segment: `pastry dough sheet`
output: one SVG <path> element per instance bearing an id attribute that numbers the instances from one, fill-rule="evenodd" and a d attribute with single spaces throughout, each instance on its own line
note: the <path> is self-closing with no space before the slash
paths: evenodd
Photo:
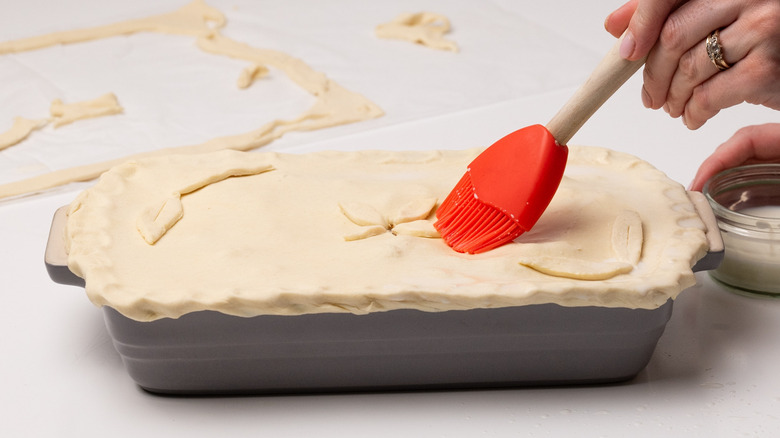
<path id="1" fill-rule="evenodd" d="M 512 243 L 480 255 L 456 254 L 438 237 L 392 231 L 394 226 L 434 220 L 431 199 L 444 199 L 479 150 L 321 152 L 308 154 L 246 153 L 231 151 L 192 155 L 173 155 L 130 162 L 114 168 L 71 203 L 67 231 L 70 270 L 86 280 L 86 293 L 95 304 L 111 306 L 132 319 L 151 320 L 207 309 L 240 316 L 334 312 L 363 313 L 405 308 L 433 311 L 554 303 L 567 306 L 656 308 L 696 281 L 690 267 L 707 251 L 704 228 L 683 187 L 637 157 L 601 148 L 572 146 L 566 174 L 554 199 L 535 227 Z M 598 281 L 567 278 L 534 270 L 520 262 L 548 257 L 562 258 L 582 265 L 619 262 L 623 268 Z M 138 220 L 151 207 L 164 205 L 173 193 L 181 193 L 181 216 L 152 244 L 137 229 Z M 613 228 L 627 228 L 631 220 L 621 219 L 627 209 L 636 213 L 643 225 L 641 256 L 635 264 L 614 252 Z M 227 169 L 256 169 L 245 176 L 223 178 Z M 189 193 L 182 187 L 201 187 Z"/>

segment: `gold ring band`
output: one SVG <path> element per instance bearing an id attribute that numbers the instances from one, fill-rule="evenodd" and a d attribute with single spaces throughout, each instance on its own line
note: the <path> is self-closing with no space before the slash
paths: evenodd
<path id="1" fill-rule="evenodd" d="M 720 42 L 719 28 L 714 31 L 707 37 L 705 46 L 708 56 L 720 72 L 731 67 L 723 58 L 723 48 Z"/>

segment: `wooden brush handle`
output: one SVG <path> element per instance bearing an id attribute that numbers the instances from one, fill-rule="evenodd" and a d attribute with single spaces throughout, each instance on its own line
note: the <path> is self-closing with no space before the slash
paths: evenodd
<path id="1" fill-rule="evenodd" d="M 619 48 L 622 36 L 601 61 L 586 81 L 574 94 L 550 121 L 546 126 L 550 132 L 559 144 L 565 145 L 594 113 L 644 64 L 645 58 L 635 61 L 629 61 L 622 58 L 619 54 Z"/>

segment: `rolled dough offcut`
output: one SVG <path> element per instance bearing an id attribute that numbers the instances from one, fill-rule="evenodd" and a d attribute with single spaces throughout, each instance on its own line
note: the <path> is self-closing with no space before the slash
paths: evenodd
<path id="1" fill-rule="evenodd" d="M 347 90 L 321 73 L 314 70 L 301 60 L 279 51 L 257 48 L 233 40 L 220 34 L 220 29 L 227 23 L 224 14 L 200 0 L 195 1 L 173 12 L 144 18 L 125 21 L 98 27 L 53 33 L 14 41 L 0 42 L 0 54 L 13 53 L 57 45 L 75 43 L 114 36 L 145 32 L 192 36 L 197 37 L 197 47 L 205 52 L 246 61 L 253 65 L 273 67 L 284 73 L 293 81 L 317 99 L 312 107 L 296 118 L 289 120 L 273 120 L 255 130 L 241 134 L 215 138 L 200 144 L 166 148 L 107 161 L 58 170 L 23 180 L 0 185 L 0 199 L 37 192 L 76 181 L 86 181 L 96 178 L 105 171 L 128 160 L 174 153 L 201 153 L 227 149 L 248 150 L 261 147 L 279 138 L 288 132 L 320 129 L 337 125 L 357 122 L 382 116 L 384 111 L 360 94 Z"/>
<path id="2" fill-rule="evenodd" d="M 449 19 L 443 15 L 430 12 L 420 12 L 418 13 L 404 13 L 387 23 L 378 25 L 375 29 L 375 33 L 377 37 L 389 39 L 398 39 L 408 41 L 435 49 L 457 52 L 459 48 L 455 42 L 446 39 L 442 36 L 451 30 L 451 25 Z"/>
<path id="3" fill-rule="evenodd" d="M 266 76 L 269 72 L 268 68 L 261 65 L 255 64 L 242 70 L 237 81 L 237 86 L 242 89 L 247 88 L 257 79 Z"/>
<path id="4" fill-rule="evenodd" d="M 109 93 L 96 99 L 64 105 L 60 99 L 56 99 L 51 103 L 50 112 L 52 118 L 32 120 L 21 117 L 16 117 L 10 130 L 0 134 L 0 150 L 16 144 L 28 137 L 32 131 L 42 128 L 52 121 L 55 128 L 82 119 L 120 113 L 122 109 L 114 95 Z"/>
<path id="5" fill-rule="evenodd" d="M 56 99 L 51 103 L 50 111 L 52 118 L 52 122 L 55 128 L 71 123 L 77 120 L 121 113 L 123 110 L 116 97 L 113 93 L 106 93 L 100 97 L 90 100 L 67 104 L 63 103 L 60 99 Z"/>
<path id="6" fill-rule="evenodd" d="M 16 117 L 12 126 L 9 130 L 2 133 L 0 133 L 0 150 L 7 148 L 20 142 L 29 136 L 31 132 L 44 126 L 48 123 L 48 119 L 40 119 L 36 120 L 20 117 Z"/>

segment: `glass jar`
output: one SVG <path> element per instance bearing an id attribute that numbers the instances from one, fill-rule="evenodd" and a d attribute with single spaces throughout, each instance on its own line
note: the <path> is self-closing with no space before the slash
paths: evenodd
<path id="1" fill-rule="evenodd" d="M 780 164 L 758 164 L 738 167 L 721 172 L 710 179 L 703 188 L 703 192 L 710 204 L 717 219 L 725 246 L 725 252 L 723 261 L 718 268 L 710 273 L 713 278 L 738 292 L 780 297 Z"/>

